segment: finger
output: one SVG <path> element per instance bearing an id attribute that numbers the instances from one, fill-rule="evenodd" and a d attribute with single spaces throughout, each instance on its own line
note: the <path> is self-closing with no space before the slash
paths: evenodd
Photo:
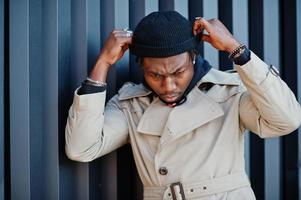
<path id="1" fill-rule="evenodd" d="M 117 28 L 113 30 L 113 32 L 116 31 L 133 31 L 131 29 L 127 28 Z"/>
<path id="2" fill-rule="evenodd" d="M 193 29 L 195 34 L 198 34 L 199 32 L 204 30 L 205 29 L 209 34 L 211 29 L 211 24 L 205 19 L 200 17 L 200 18 L 197 19 L 194 24 Z"/>
<path id="3" fill-rule="evenodd" d="M 117 36 L 122 35 L 127 35 L 128 37 L 133 35 L 133 31 L 129 30 L 124 29 L 126 30 L 116 29 L 113 31 L 112 30 L 112 35 L 116 36 L 117 34 Z"/>
<path id="4" fill-rule="evenodd" d="M 122 29 L 115 29 L 111 32 L 122 32 L 124 30 Z"/>
<path id="5" fill-rule="evenodd" d="M 118 41 L 120 45 L 121 46 L 128 45 L 132 43 L 132 37 L 118 37 Z"/>
<path id="6" fill-rule="evenodd" d="M 200 20 L 198 20 L 201 18 L 199 18 L 197 19 L 196 19 L 193 25 L 193 34 L 196 35 L 202 32 L 204 28 L 202 25 Z"/>
<path id="7" fill-rule="evenodd" d="M 203 34 L 201 38 L 201 40 L 205 41 L 206 42 L 211 43 L 211 41 L 212 41 L 210 36 L 206 34 Z"/>
<path id="8" fill-rule="evenodd" d="M 129 44 L 124 44 L 126 45 L 122 46 L 122 51 L 124 52 L 129 48 Z"/>
<path id="9" fill-rule="evenodd" d="M 116 38 L 119 37 L 132 37 L 132 34 L 131 34 L 127 32 L 117 32 L 119 33 L 115 33 L 114 35 Z"/>
<path id="10" fill-rule="evenodd" d="M 118 34 L 124 32 L 122 29 L 116 29 L 112 31 L 111 34 L 113 35 Z"/>

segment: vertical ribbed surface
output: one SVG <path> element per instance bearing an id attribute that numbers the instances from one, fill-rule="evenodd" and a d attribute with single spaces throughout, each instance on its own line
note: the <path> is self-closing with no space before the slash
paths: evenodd
<path id="1" fill-rule="evenodd" d="M 71 162 L 64 153 L 64 130 L 69 107 L 72 102 L 73 92 L 92 69 L 105 39 L 114 28 L 127 28 L 134 29 L 141 18 L 153 11 L 160 10 L 176 10 L 186 17 L 193 21 L 196 16 L 202 16 L 207 19 L 219 18 L 238 39 L 268 63 L 273 64 L 280 70 L 281 76 L 301 101 L 301 0 L 284 1 L 260 0 L 101 0 L 0 0 L 0 199 L 27 200 L 70 200 L 93 200 L 142 199 L 142 186 L 136 170 L 130 146 L 128 145 L 90 163 Z M 245 147 L 246 169 L 257 197 L 262 200 L 301 200 L 301 182 L 301 134 L 300 129 L 285 137 L 262 140 L 252 133 L 245 134 Z M 122 60 L 114 65 L 108 76 L 108 98 L 112 97 L 125 81 L 141 82 L 142 78 L 141 66 L 136 63 L 135 57 L 126 53 Z M 232 69 L 232 64 L 225 53 L 219 52 L 206 43 L 202 43 L 199 48 L 200 53 L 216 68 L 223 70 Z"/>
<path id="2" fill-rule="evenodd" d="M 5 170 L 4 163 L 4 157 L 5 153 L 4 148 L 5 150 L 4 143 L 5 139 L 4 138 L 4 91 L 4 0 L 0 0 L 0 98 L 0 148 L 0 199 L 4 199 L 5 192 L 4 191 L 4 183 L 5 179 L 4 174 L 5 176 L 4 168 Z"/>

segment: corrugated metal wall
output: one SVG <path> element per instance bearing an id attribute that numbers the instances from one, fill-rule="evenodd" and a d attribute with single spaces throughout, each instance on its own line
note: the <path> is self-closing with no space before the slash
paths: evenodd
<path id="1" fill-rule="evenodd" d="M 67 200 L 104 199 L 108 200 L 123 199 L 141 199 L 142 189 L 134 164 L 130 147 L 126 146 L 106 156 L 88 164 L 74 162 L 67 159 L 64 153 L 64 129 L 68 109 L 71 104 L 74 90 L 86 76 L 91 68 L 105 39 L 112 29 L 128 27 L 133 29 L 142 17 L 155 10 L 177 10 L 192 21 L 196 15 L 208 18 L 219 18 L 233 32 L 236 37 L 267 62 L 279 66 L 282 77 L 301 101 L 301 0 L 151 0 L 0 0 L 0 199 L 27 200 L 53 199 Z M 301 200 L 301 139 L 300 130 L 281 138 L 262 140 L 252 134 L 246 134 L 246 164 L 257 198 L 263 200 Z M 133 57 L 127 53 L 121 61 L 116 64 L 109 74 L 109 81 L 108 97 L 113 96 L 124 81 L 141 82 L 141 72 Z M 202 44 L 201 53 L 217 68 L 224 70 L 232 67 L 225 54 L 217 51 L 207 44 Z"/>

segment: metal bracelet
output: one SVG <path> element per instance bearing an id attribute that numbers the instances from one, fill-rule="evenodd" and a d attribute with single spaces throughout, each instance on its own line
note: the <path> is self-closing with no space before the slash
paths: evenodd
<path id="1" fill-rule="evenodd" d="M 231 60 L 233 60 L 234 57 L 238 54 L 244 53 L 242 52 L 246 49 L 246 45 L 242 44 L 240 45 L 235 49 L 231 52 L 228 58 Z"/>
<path id="2" fill-rule="evenodd" d="M 102 82 L 95 80 L 92 79 L 88 77 L 86 78 L 87 84 L 88 84 L 96 86 L 103 87 L 107 85 L 107 83 Z"/>

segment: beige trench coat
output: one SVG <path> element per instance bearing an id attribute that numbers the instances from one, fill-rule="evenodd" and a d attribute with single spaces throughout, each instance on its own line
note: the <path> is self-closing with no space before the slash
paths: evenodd
<path id="1" fill-rule="evenodd" d="M 112 151 L 125 144 L 130 142 L 139 174 L 144 186 L 144 199 L 171 199 L 174 195 L 181 199 L 181 192 L 185 194 L 186 199 L 250 200 L 255 198 L 248 179 L 245 174 L 244 147 L 244 131 L 248 129 L 263 138 L 285 135 L 298 128 L 301 122 L 301 108 L 292 92 L 273 69 L 258 58 L 252 51 L 251 60 L 243 66 L 235 66 L 238 73 L 227 73 L 213 69 L 201 79 L 195 88 L 188 94 L 186 103 L 173 108 L 168 107 L 157 98 L 152 101 L 146 96 L 151 93 L 143 85 L 125 84 L 115 96 L 105 105 L 105 92 L 84 95 L 80 96 L 75 92 L 66 127 L 66 153 L 70 159 L 83 162 L 91 161 Z M 201 88 L 206 83 L 212 83 L 213 87 L 207 91 Z M 170 185 L 178 181 L 182 184 Z"/>

